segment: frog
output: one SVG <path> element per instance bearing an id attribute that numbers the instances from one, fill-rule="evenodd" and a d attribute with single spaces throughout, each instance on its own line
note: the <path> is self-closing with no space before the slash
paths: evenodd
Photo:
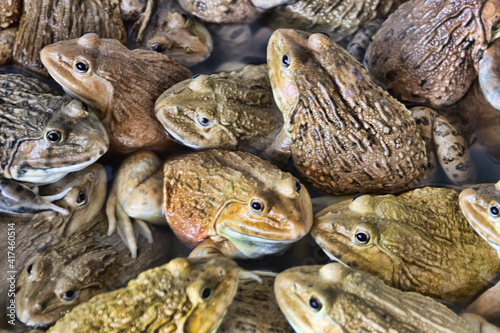
<path id="1" fill-rule="evenodd" d="M 217 331 L 219 333 L 242 333 L 246 332 L 263 333 L 273 332 L 274 333 L 293 333 L 294 331 L 280 311 L 274 295 L 274 284 L 276 274 L 269 272 L 256 273 L 261 280 L 259 281 L 250 279 L 239 282 L 237 291 Z"/>
<path id="2" fill-rule="evenodd" d="M 16 283 L 16 315 L 19 320 L 29 326 L 45 326 L 53 324 L 66 313 L 70 312 L 76 306 L 89 300 L 96 295 L 122 288 L 132 279 L 137 277 L 143 271 L 166 263 L 175 256 L 186 252 L 184 247 L 177 242 L 174 235 L 167 228 L 155 228 L 153 234 L 154 242 L 150 243 L 148 239 L 142 237 L 138 240 L 140 248 L 136 261 L 130 258 L 128 249 L 116 233 L 107 237 L 107 219 L 105 213 L 102 209 L 94 219 L 92 226 L 52 244 L 32 256 L 20 270 Z"/>
<path id="3" fill-rule="evenodd" d="M 494 82 L 486 83 L 495 61 L 495 49 L 499 47 L 498 42 L 493 42 L 495 30 L 500 18 L 500 3 L 495 0 L 482 1 L 478 0 L 455 0 L 437 1 L 410 0 L 401 5 L 396 11 L 389 16 L 375 35 L 367 51 L 365 62 L 370 76 L 383 85 L 397 98 L 412 103 L 424 104 L 437 108 L 453 105 L 464 96 L 478 74 L 484 91 L 483 83 L 492 88 L 498 84 Z M 484 93 L 490 97 L 490 104 L 497 95 Z"/>
<path id="4" fill-rule="evenodd" d="M 17 28 L 10 28 L 6 29 L 0 30 L 0 66 L 8 64 L 12 62 L 12 54 L 16 36 Z"/>
<path id="5" fill-rule="evenodd" d="M 149 0 L 145 11 L 134 24 L 132 28 L 135 34 L 135 47 L 151 50 L 167 55 L 177 60 L 186 66 L 193 66 L 206 60 L 212 52 L 213 46 L 212 38 L 210 33 L 205 26 L 194 17 L 182 10 L 178 4 L 168 0 Z"/>
<path id="6" fill-rule="evenodd" d="M 191 76 L 189 70 L 179 62 L 165 55 L 152 51 L 136 49 L 130 50 L 115 39 L 100 38 L 96 33 L 88 33 L 79 38 L 62 41 L 44 47 L 40 54 L 41 60 L 51 76 L 71 95 L 80 99 L 96 110 L 110 137 L 110 150 L 119 154 L 126 154 L 143 149 L 149 149 L 157 151 L 166 151 L 174 147 L 174 143 L 165 133 L 163 127 L 154 116 L 154 104 L 159 95 L 172 85 Z"/>
<path id="7" fill-rule="evenodd" d="M 473 182 L 475 175 L 474 165 L 468 152 L 468 142 L 457 126 L 443 115 L 428 107 L 419 107 L 411 111 L 372 81 L 363 66 L 346 51 L 326 35 L 290 29 L 277 29 L 272 35 L 269 41 L 267 52 L 269 75 L 276 103 L 283 114 L 284 126 L 275 143 L 284 152 L 288 149 L 292 156 L 294 165 L 300 176 L 321 192 L 338 195 L 342 194 L 395 192 L 425 182 L 427 178 L 431 179 L 437 160 L 452 182 L 459 184 Z"/>
<path id="8" fill-rule="evenodd" d="M 262 12 L 259 8 L 254 6 L 251 0 L 201 0 L 179 0 L 180 5 L 188 12 L 205 22 L 219 24 L 244 23 L 250 22 L 256 19 Z"/>
<path id="9" fill-rule="evenodd" d="M 13 52 L 13 60 L 15 64 L 28 68 L 32 71 L 48 77 L 48 73 L 41 62 L 40 53 L 43 47 L 59 41 L 77 38 L 86 32 L 93 31 L 103 38 L 109 38 L 119 40 L 123 45 L 127 45 L 127 34 L 121 18 L 118 0 L 89 0 L 84 2 L 77 0 L 70 0 L 63 2 L 56 0 L 23 0 L 23 11 L 20 19 Z"/>
<path id="10" fill-rule="evenodd" d="M 6 29 L 12 25 L 17 22 L 21 14 L 22 6 L 22 0 L 11 0 L 7 1 L 2 1 L 0 4 L 0 30 Z"/>
<path id="11" fill-rule="evenodd" d="M 312 32 L 322 32 L 328 34 L 334 41 L 339 42 L 347 39 L 365 24 L 377 18 L 380 18 L 385 16 L 402 4 L 406 0 L 376 0 L 366 1 L 346 0 L 338 1 L 316 0 L 298 0 L 274 9 L 265 19 L 265 23 L 274 29 L 283 28 L 290 28 Z"/>
<path id="12" fill-rule="evenodd" d="M 212 149 L 168 158 L 162 163 L 156 154 L 150 151 L 140 151 L 128 157 L 119 168 L 106 205 L 110 234 L 117 228 L 131 251 L 132 258 L 136 256 L 137 247 L 134 232 L 149 235 L 145 221 L 157 224 L 168 224 L 182 242 L 193 249 L 189 256 L 224 256 L 241 259 L 258 258 L 269 254 L 280 253 L 307 234 L 312 224 L 312 206 L 308 190 L 290 173 L 282 171 L 268 161 L 247 152 Z"/>
<path id="13" fill-rule="evenodd" d="M 363 63 L 365 57 L 366 51 L 372 40 L 373 35 L 379 30 L 381 25 L 385 21 L 381 18 L 376 18 L 362 25 L 353 35 L 346 47 L 347 52 L 352 55 L 355 59 L 361 63 Z"/>
<path id="14" fill-rule="evenodd" d="M 169 134 L 182 144 L 195 149 L 217 148 L 257 152 L 262 151 L 272 144 L 283 125 L 283 116 L 274 102 L 266 64 L 259 65 L 247 65 L 239 70 L 205 75 L 199 74 L 190 79 L 178 83 L 165 91 L 157 100 L 155 106 L 155 113 L 157 118 Z"/>
<path id="15" fill-rule="evenodd" d="M 137 278 L 130 281 L 125 288 L 95 296 L 91 300 L 76 307 L 46 332 L 62 332 L 103 331 L 108 332 L 141 331 L 170 331 L 192 333 L 216 332 L 225 312 L 235 295 L 239 281 L 249 279 L 259 279 L 256 275 L 241 269 L 232 260 L 225 258 L 177 258 L 164 265 L 142 272 Z"/>
<path id="16" fill-rule="evenodd" d="M 472 332 L 499 332 L 498 328 L 483 319 L 468 315 L 460 316 L 439 302 L 415 292 L 398 290 L 385 284 L 383 280 L 366 272 L 348 267 L 338 262 L 323 265 L 299 266 L 288 269 L 280 273 L 276 278 L 274 289 L 279 307 L 295 330 L 302 333 L 337 332 Z"/>
<path id="17" fill-rule="evenodd" d="M 0 242 L 4 254 L 11 252 L 15 254 L 14 261 L 12 255 L 0 257 L 0 264 L 3 268 L 12 265 L 9 270 L 5 269 L 0 274 L 1 281 L 0 288 L 0 301 L 1 309 L 7 309 L 8 295 L 7 291 L 9 287 L 7 278 L 14 272 L 16 278 L 23 268 L 29 257 L 46 247 L 82 230 L 86 230 L 94 223 L 94 219 L 102 209 L 106 195 L 106 173 L 102 165 L 95 163 L 84 169 L 71 173 L 57 182 L 39 187 L 39 193 L 44 196 L 65 192 L 64 197 L 54 202 L 54 204 L 64 209 L 68 212 L 63 214 L 54 210 L 46 210 L 27 215 L 14 215 L 0 214 L 0 221 L 4 231 L 0 235 Z M 0 313 L 4 319 L 5 310 Z M 16 289 L 14 283 L 12 290 Z M 0 329 L 3 328 L 0 322 Z"/>
<path id="18" fill-rule="evenodd" d="M 407 291 L 415 291 L 447 303 L 465 306 L 469 304 L 482 292 L 493 285 L 499 275 L 500 263 L 494 249 L 477 234 L 460 211 L 459 202 L 460 190 L 443 187 L 424 187 L 406 191 L 398 195 L 363 195 L 330 206 L 315 215 L 311 235 L 319 246 L 332 258 L 377 276 L 390 286 Z"/>
<path id="19" fill-rule="evenodd" d="M 36 79 L 17 74 L 0 74 L 0 98 L 2 102 L 0 106 L 0 127 L 2 134 L 0 138 L 0 178 L 40 185 L 56 182 L 71 172 L 80 170 L 93 163 L 107 151 L 109 142 L 105 129 L 98 118 L 85 103 L 67 97 L 52 95 L 53 89 Z"/>

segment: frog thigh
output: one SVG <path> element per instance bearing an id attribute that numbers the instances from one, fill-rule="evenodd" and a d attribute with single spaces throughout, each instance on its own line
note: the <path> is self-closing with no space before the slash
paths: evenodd
<path id="1" fill-rule="evenodd" d="M 436 154 L 438 160 L 448 177 L 453 183 L 458 184 L 473 183 L 475 178 L 475 168 L 470 156 L 468 143 L 461 131 L 444 116 L 438 115 L 435 119 L 434 123 L 433 136 Z"/>

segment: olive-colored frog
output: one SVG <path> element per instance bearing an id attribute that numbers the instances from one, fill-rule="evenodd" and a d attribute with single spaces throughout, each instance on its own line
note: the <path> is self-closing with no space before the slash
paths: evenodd
<path id="1" fill-rule="evenodd" d="M 108 150 L 108 139 L 105 129 L 95 114 L 91 112 L 85 103 L 60 96 L 52 95 L 52 90 L 46 85 L 35 79 L 16 74 L 2 74 L 0 78 L 0 130 L 2 134 L 0 138 L 0 177 L 39 184 L 55 182 L 71 172 L 80 170 L 93 163 Z"/>
<path id="2" fill-rule="evenodd" d="M 59 242 L 48 247 L 31 257 L 21 270 L 17 280 L 15 297 L 17 318 L 24 323 L 31 326 L 44 325 L 50 325 L 78 305 L 87 301 L 95 295 L 115 290 L 123 287 L 140 273 L 148 269 L 164 264 L 176 254 L 173 249 L 180 246 L 175 241 L 175 237 L 168 229 L 155 228 L 153 233 L 154 243 L 149 243 L 144 237 L 139 240 L 139 248 L 137 260 L 130 258 L 128 249 L 117 234 L 106 237 L 107 221 L 104 211 L 94 219 L 92 227 L 63 239 Z"/>
<path id="3" fill-rule="evenodd" d="M 136 34 L 135 42 L 138 47 L 147 49 L 162 53 L 175 59 L 187 66 L 193 66 L 203 61 L 209 57 L 213 48 L 212 38 L 209 32 L 201 22 L 184 12 L 175 2 L 168 0 L 149 0 L 146 10 L 132 28 Z"/>
<path id="4" fill-rule="evenodd" d="M 410 186 L 428 177 L 436 157 L 452 182 L 459 183 L 470 182 L 475 175 L 472 163 L 469 158 L 467 142 L 457 127 L 442 115 L 428 108 L 421 107 L 411 111 L 371 81 L 366 71 L 359 62 L 328 37 L 320 33 L 312 34 L 296 30 L 279 29 L 274 32 L 269 41 L 267 55 L 270 78 L 276 103 L 282 112 L 285 121 L 283 129 L 284 136 L 289 143 L 295 166 L 302 177 L 321 191 L 334 194 L 378 192 L 393 192 Z"/>
<path id="5" fill-rule="evenodd" d="M 364 195 L 332 205 L 316 214 L 311 233 L 316 242 L 333 258 L 380 277 L 389 285 L 404 290 L 415 291 L 438 299 L 465 305 L 481 292 L 492 285 L 500 272 L 500 260 L 495 252 L 472 228 L 462 214 L 458 203 L 459 191 L 453 189 L 426 187 L 405 192 L 397 196 L 391 195 L 382 195 L 376 196 Z"/>
<path id="6" fill-rule="evenodd" d="M 217 148 L 246 150 L 254 152 L 261 151 L 270 146 L 283 125 L 283 121 L 281 113 L 274 102 L 268 75 L 267 65 L 248 65 L 240 70 L 231 72 L 225 72 L 209 75 L 197 75 L 191 80 L 185 80 L 175 85 L 163 93 L 158 99 L 155 106 L 155 112 L 158 119 L 163 125 L 169 134 L 183 144 L 195 149 Z"/>
<path id="7" fill-rule="evenodd" d="M 382 333 L 397 332 L 443 332 L 469 332 L 499 332 L 499 329 L 479 318 L 472 318 L 477 326 L 469 325 L 469 317 L 462 318 L 446 307 L 430 298 L 415 292 L 404 292 L 386 285 L 382 280 L 365 272 L 359 271 L 345 266 L 340 263 L 332 263 L 324 266 L 302 266 L 289 269 L 281 273 L 276 277 L 275 288 L 276 297 L 280 308 L 296 331 L 302 333 L 353 332 L 378 332 Z"/>
<path id="8" fill-rule="evenodd" d="M 190 247 L 196 247 L 190 255 L 195 256 L 219 254 L 234 258 L 256 258 L 269 254 L 280 253 L 307 234 L 312 223 L 312 207 L 308 191 L 295 177 L 258 157 L 246 152 L 219 150 L 214 149 L 170 158 L 162 163 L 154 153 L 146 151 L 138 152 L 125 160 L 118 171 L 107 205 L 107 211 L 110 223 L 110 231 L 114 230 L 117 218 L 119 230 L 123 229 L 126 241 L 134 257 L 137 248 L 134 237 L 134 227 L 146 233 L 147 226 L 144 221 L 163 224 L 167 223 L 181 240 Z M 135 219 L 135 224 L 131 223 L 129 216 Z"/>
<path id="9" fill-rule="evenodd" d="M 157 52 L 136 49 L 131 51 L 115 39 L 102 39 L 93 33 L 88 33 L 77 39 L 59 42 L 45 47 L 41 52 L 41 59 L 52 77 L 71 95 L 81 99 L 97 110 L 110 137 L 110 149 L 116 152 L 127 153 L 141 149 L 149 149 L 164 151 L 172 146 L 172 142 L 166 135 L 162 125 L 154 117 L 154 104 L 159 95 L 172 85 L 190 77 L 189 70 L 177 61 Z"/>
<path id="10" fill-rule="evenodd" d="M 111 292 L 99 295 L 73 309 L 60 320 L 48 332 L 52 333 L 87 332 L 93 331 L 120 332 L 169 331 L 173 332 L 200 333 L 216 332 L 221 321 L 236 292 L 240 279 L 257 278 L 254 274 L 241 270 L 232 260 L 224 258 L 191 258 L 187 259 L 177 258 L 162 266 L 143 272 L 135 279 L 129 282 L 127 287 Z"/>
<path id="11" fill-rule="evenodd" d="M 23 12 L 20 21 L 13 53 L 14 62 L 36 72 L 47 76 L 47 72 L 40 59 L 40 51 L 47 45 L 60 41 L 79 37 L 86 32 L 91 31 L 103 38 L 110 38 L 118 40 L 123 44 L 127 45 L 127 37 L 125 28 L 121 18 L 118 0 L 88 0 L 84 1 L 74 0 L 61 1 L 57 0 L 23 0 Z"/>

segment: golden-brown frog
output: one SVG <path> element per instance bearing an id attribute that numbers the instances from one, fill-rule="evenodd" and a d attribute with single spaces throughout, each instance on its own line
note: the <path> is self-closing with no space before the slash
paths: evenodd
<path id="1" fill-rule="evenodd" d="M 307 234 L 312 223 L 312 207 L 309 195 L 305 187 L 292 175 L 282 171 L 272 164 L 249 153 L 214 149 L 171 158 L 162 163 L 154 153 L 146 151 L 138 152 L 125 160 L 118 171 L 107 205 L 107 211 L 112 232 L 118 219 L 118 231 L 123 228 L 125 239 L 134 257 L 137 248 L 135 244 L 134 227 L 147 234 L 147 226 L 143 221 L 165 224 L 165 220 L 180 239 L 188 246 L 195 248 L 190 256 L 197 256 L 217 254 L 235 258 L 256 258 L 269 254 L 279 253 Z M 137 222 L 132 224 L 129 216 Z"/>
<path id="2" fill-rule="evenodd" d="M 163 151 L 172 146 L 172 142 L 166 135 L 162 125 L 154 117 L 154 104 L 159 95 L 172 85 L 190 77 L 188 69 L 177 61 L 157 52 L 136 49 L 131 51 L 114 39 L 102 39 L 93 33 L 88 33 L 77 39 L 59 42 L 45 47 L 41 53 L 41 59 L 51 75 L 70 95 L 78 97 L 97 110 L 110 137 L 110 147 L 114 152 L 126 153 L 142 149 L 149 149 Z"/>
<path id="3" fill-rule="evenodd" d="M 494 250 L 475 232 L 461 213 L 458 202 L 459 191 L 453 189 L 426 187 L 406 192 L 399 195 L 382 195 L 376 196 L 364 195 L 332 205 L 316 214 L 311 233 L 316 242 L 333 258 L 380 277 L 387 284 L 402 290 L 416 291 L 434 298 L 465 305 L 492 284 L 500 271 L 500 261 Z"/>
<path id="4" fill-rule="evenodd" d="M 111 38 L 119 40 L 123 44 L 127 44 L 127 35 L 120 15 L 119 0 L 88 0 L 84 1 L 74 0 L 61 1 L 57 0 L 23 0 L 23 12 L 20 21 L 13 53 L 14 62 L 41 74 L 48 75 L 40 60 L 40 51 L 47 45 L 60 41 L 80 37 L 84 32 L 91 31 L 103 38 Z"/>
<path id="5" fill-rule="evenodd" d="M 162 266 L 143 272 L 135 279 L 129 282 L 127 287 L 111 292 L 99 295 L 73 309 L 60 320 L 48 332 L 52 333 L 59 332 L 63 333 L 99 331 L 112 332 L 138 332 L 153 331 L 164 332 L 207 333 L 216 331 L 225 313 L 235 294 L 240 279 L 257 278 L 254 274 L 242 270 L 231 260 L 224 258 L 191 258 L 187 259 L 177 258 Z"/>
<path id="6" fill-rule="evenodd" d="M 333 263 L 323 266 L 302 266 L 289 269 L 279 274 L 276 279 L 275 286 L 275 293 L 280 308 L 296 331 L 303 333 L 316 333 L 339 332 L 353 333 L 364 332 L 423 332 L 469 332 L 499 332 L 500 330 L 483 320 L 480 325 L 472 326 L 467 320 L 460 317 L 444 305 L 437 302 L 416 292 L 404 292 L 386 285 L 382 280 L 367 273 L 350 268 L 338 263 Z"/>
<path id="7" fill-rule="evenodd" d="M 295 167 L 303 178 L 322 191 L 334 194 L 377 192 L 392 192 L 410 186 L 427 177 L 436 156 L 450 179 L 457 183 L 469 182 L 475 176 L 472 163 L 469 159 L 467 142 L 456 126 L 443 116 L 428 108 L 420 108 L 410 111 L 385 91 L 372 82 L 361 64 L 324 34 L 311 34 L 296 30 L 278 29 L 270 38 L 267 51 L 270 78 L 276 103 L 282 112 L 285 121 L 282 135 L 289 141 Z"/>
<path id="8" fill-rule="evenodd" d="M 481 83 L 491 87 L 498 86 L 498 72 L 495 82 L 488 82 L 489 75 L 495 72 L 491 67 L 498 67 L 495 54 L 489 54 L 494 30 L 500 19 L 500 2 L 496 0 L 431 0 L 410 0 L 402 5 L 387 19 L 374 37 L 367 52 L 366 63 L 370 75 L 383 84 L 397 97 L 403 100 L 439 107 L 450 105 L 462 98 L 478 74 L 478 70 L 484 74 L 480 78 Z M 493 48 L 498 49 L 500 45 L 498 41 Z"/>
<path id="9" fill-rule="evenodd" d="M 155 228 L 153 233 L 154 243 L 149 243 L 144 237 L 139 240 L 139 249 L 137 260 L 131 259 L 128 249 L 117 234 L 106 237 L 107 225 L 107 219 L 103 211 L 92 222 L 92 227 L 63 239 L 57 243 L 45 248 L 37 254 L 33 255 L 25 265 L 19 269 L 20 273 L 17 280 L 15 297 L 17 318 L 24 323 L 31 326 L 50 325 L 78 305 L 87 301 L 95 295 L 115 290 L 126 286 L 127 282 L 146 270 L 164 264 L 176 254 L 174 248 L 180 246 L 175 241 L 175 237 L 168 229 Z"/>
<path id="10" fill-rule="evenodd" d="M 203 61 L 209 57 L 213 48 L 212 38 L 209 32 L 202 23 L 195 18 L 187 14 L 175 3 L 169 0 L 149 0 L 145 11 L 134 25 L 133 28 L 136 34 L 136 46 L 162 53 L 175 59 L 187 66 L 193 66 Z"/>
<path id="11" fill-rule="evenodd" d="M 274 102 L 270 85 L 267 66 L 263 65 L 248 65 L 240 70 L 231 72 L 225 72 L 209 75 L 197 75 L 191 80 L 182 81 L 165 91 L 158 99 L 155 106 L 156 116 L 170 135 L 186 146 L 196 149 L 216 148 L 245 150 L 254 152 L 261 151 L 270 146 L 283 125 L 283 121 L 281 113 Z"/>

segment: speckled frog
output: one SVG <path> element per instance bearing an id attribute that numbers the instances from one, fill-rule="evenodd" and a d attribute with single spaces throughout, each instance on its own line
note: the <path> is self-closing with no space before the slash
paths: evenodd
<path id="1" fill-rule="evenodd" d="M 154 104 L 158 96 L 174 84 L 190 77 L 190 71 L 177 61 L 157 52 L 142 50 L 129 50 L 115 39 L 102 39 L 93 33 L 88 33 L 77 39 L 62 41 L 45 47 L 41 52 L 42 61 L 52 77 L 71 95 L 83 100 L 96 110 L 110 136 L 110 147 L 114 152 L 127 153 L 142 149 L 150 149 L 158 151 L 164 151 L 171 147 L 173 143 L 165 133 L 163 127 L 154 117 Z"/>
<path id="2" fill-rule="evenodd" d="M 147 226 L 144 222 L 162 223 L 166 221 L 179 238 L 187 245 L 195 248 L 189 256 L 220 255 L 236 258 L 257 258 L 268 254 L 279 253 L 307 234 L 312 223 L 312 207 L 309 195 L 305 187 L 292 175 L 282 171 L 272 164 L 249 153 L 214 149 L 171 158 L 162 163 L 157 156 L 150 152 L 139 152 L 126 159 L 118 171 L 107 205 L 107 211 L 110 223 L 110 230 L 114 230 L 115 222 L 118 218 L 118 231 L 123 233 L 134 257 L 136 250 L 134 229 L 147 233 Z M 136 220 L 132 225 L 129 216 Z"/>
<path id="3" fill-rule="evenodd" d="M 500 330 L 483 319 L 472 316 L 459 316 L 442 304 L 415 292 L 404 292 L 388 286 L 380 279 L 367 273 L 349 268 L 339 263 L 333 263 L 323 266 L 302 266 L 289 269 L 276 276 L 275 293 L 280 308 L 296 331 L 303 333 L 320 333 L 343 332 L 347 333 L 370 332 L 384 333 L 399 332 L 403 333 L 432 332 L 446 333 L 450 332 L 471 333 L 499 332 Z"/>
<path id="4" fill-rule="evenodd" d="M 73 332 L 92 331 L 115 332 L 144 332 L 149 331 L 168 332 L 203 333 L 216 332 L 221 321 L 236 292 L 240 279 L 258 278 L 253 274 L 242 270 L 231 260 L 224 258 L 191 258 L 187 259 L 177 258 L 164 265 L 142 273 L 124 288 L 112 292 L 99 295 L 73 309 L 60 320 L 48 332 L 52 333 L 59 332 L 63 333 Z"/>
<path id="5" fill-rule="evenodd" d="M 418 108 L 412 112 L 371 81 L 362 65 L 324 34 L 311 34 L 296 30 L 278 29 L 270 38 L 267 51 L 270 78 L 276 103 L 282 112 L 285 120 L 282 137 L 289 141 L 295 167 L 303 178 L 321 191 L 334 194 L 372 192 L 392 192 L 410 186 L 427 177 L 436 156 L 451 180 L 458 183 L 469 182 L 474 175 L 473 166 L 469 159 L 467 142 L 458 129 L 443 116 L 428 108 Z"/>
<path id="6" fill-rule="evenodd" d="M 165 91 L 158 99 L 155 106 L 155 114 L 170 135 L 186 146 L 196 149 L 216 148 L 244 150 L 254 152 L 261 151 L 271 145 L 283 125 L 282 115 L 273 100 L 272 91 L 268 76 L 267 65 L 248 65 L 239 70 L 230 72 L 224 72 L 208 75 L 197 75 L 191 80 L 182 81 Z"/>
<path id="7" fill-rule="evenodd" d="M 463 305 L 467 305 L 480 293 L 492 285 L 500 272 L 500 260 L 495 252 L 473 229 L 461 213 L 458 202 L 459 191 L 445 188 L 427 187 L 405 192 L 397 196 L 391 195 L 380 195 L 376 196 L 364 195 L 332 205 L 316 214 L 311 233 L 316 242 L 333 258 L 382 278 L 387 284 L 402 290 L 415 291 L 434 298 Z"/>

